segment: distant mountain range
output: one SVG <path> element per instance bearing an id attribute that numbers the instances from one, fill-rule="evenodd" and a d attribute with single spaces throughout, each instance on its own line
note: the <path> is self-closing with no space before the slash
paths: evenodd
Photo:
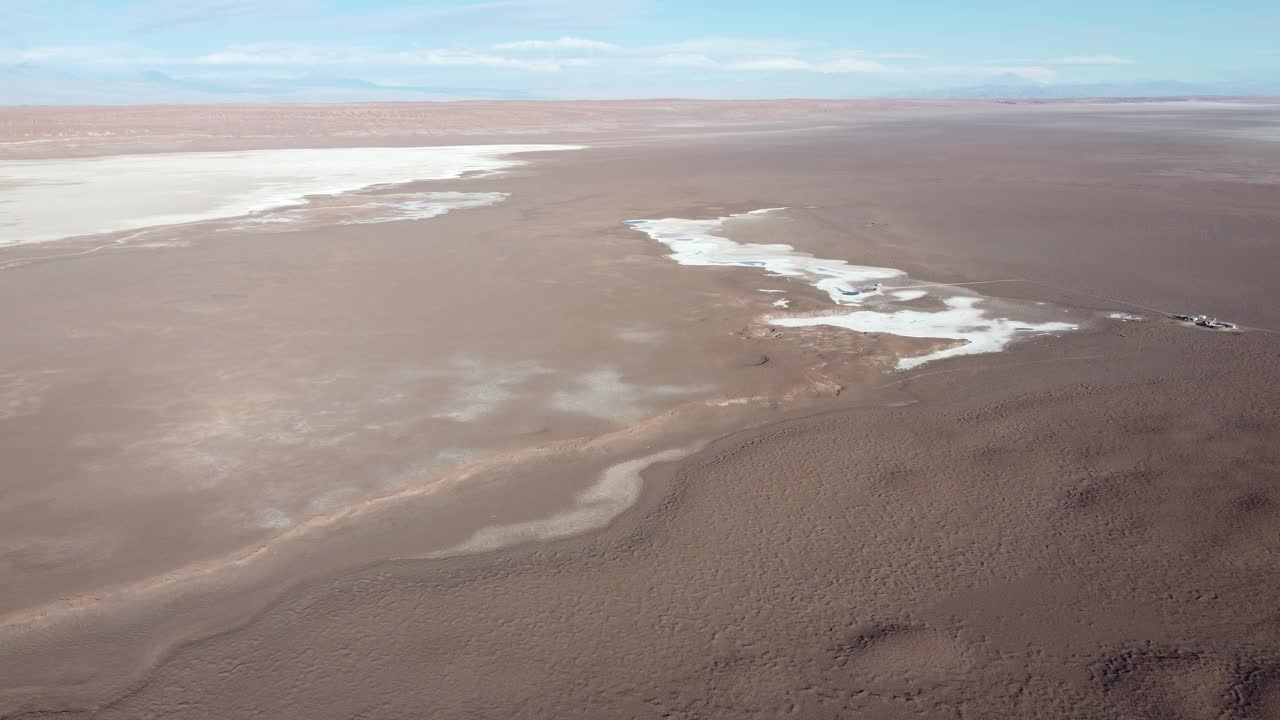
<path id="1" fill-rule="evenodd" d="M 127 76 L 80 75 L 25 63 L 0 68 L 0 105 L 94 105 L 289 102 L 334 103 L 372 101 L 440 101 L 477 99 L 522 100 L 543 98 L 539 94 L 512 89 L 385 84 L 357 78 L 313 74 L 283 77 L 211 78 L 172 75 L 154 70 Z M 1280 96 L 1280 80 L 1269 83 L 1194 83 L 1163 81 L 1117 84 L 1041 84 L 1013 76 L 1002 76 L 982 85 L 917 90 L 886 95 L 880 97 L 935 99 L 1038 99 L 1217 96 Z"/>
<path id="2" fill-rule="evenodd" d="M 1273 83 L 1191 83 L 1175 81 L 1154 81 L 1130 83 L 1067 84 L 1041 84 L 1010 77 L 1002 77 L 990 83 L 972 86 L 931 89 L 898 95 L 904 97 L 939 99 L 1042 99 L 1133 97 L 1240 96 L 1280 96 L 1280 81 Z"/>
<path id="3" fill-rule="evenodd" d="M 256 78 L 239 81 L 177 77 L 157 71 L 148 71 L 129 78 L 81 76 L 28 65 L 14 65 L 0 68 L 0 105 L 184 104 L 239 102 L 321 102 L 462 100 L 467 99 L 529 99 L 529 93 L 493 88 L 471 88 L 389 85 L 348 77 L 314 75 L 274 78 Z"/>

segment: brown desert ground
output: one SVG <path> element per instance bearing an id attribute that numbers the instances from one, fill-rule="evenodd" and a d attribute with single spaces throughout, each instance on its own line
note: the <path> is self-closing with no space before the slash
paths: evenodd
<path id="1" fill-rule="evenodd" d="M 529 154 L 526 164 L 504 172 L 367 192 L 504 192 L 503 202 L 416 221 L 278 229 L 219 221 L 0 249 L 0 719 L 65 718 L 1280 718 L 1280 104 L 1261 102 L 652 102 L 640 103 L 490 103 L 228 108 L 10 109 L 0 111 L 0 158 L 15 160 L 197 150 L 567 142 L 586 149 Z M 904 270 L 915 283 L 967 283 L 994 304 L 1071 320 L 1079 330 L 1026 337 L 1004 350 L 894 371 L 895 362 L 948 343 L 826 327 L 774 328 L 769 317 L 823 313 L 831 305 L 814 287 L 749 268 L 683 267 L 627 219 L 708 219 L 764 208 L 788 209 L 724 229 L 737 242 L 783 242 L 820 257 Z M 1209 313 L 1242 326 L 1213 332 L 1167 318 L 1170 312 Z"/>

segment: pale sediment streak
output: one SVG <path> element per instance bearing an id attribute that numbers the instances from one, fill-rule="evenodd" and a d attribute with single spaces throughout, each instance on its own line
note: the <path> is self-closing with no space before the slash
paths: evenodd
<path id="1" fill-rule="evenodd" d="M 696 451 L 696 447 L 671 449 L 618 463 L 603 470 L 595 483 L 576 495 L 573 507 L 536 520 L 481 528 L 460 544 L 426 556 L 432 558 L 484 553 L 527 542 L 540 542 L 569 537 L 604 527 L 635 503 L 640 495 L 643 484 L 641 473 L 654 464 L 679 460 Z"/>
<path id="2" fill-rule="evenodd" d="M 456 192 L 440 192 L 415 195 L 403 195 L 386 198 L 381 197 L 362 206 L 376 211 L 371 217 L 348 219 L 341 224 L 367 224 L 397 220 L 407 220 L 428 219 L 439 216 L 456 209 L 461 209 L 490 206 L 494 205 L 506 198 L 506 194 L 498 192 L 468 193 Z"/>
<path id="3" fill-rule="evenodd" d="M 225 226 L 225 230 L 290 231 L 313 224 L 360 225 L 400 221 L 429 219 L 443 215 L 454 210 L 493 206 L 504 200 L 508 194 L 500 192 L 423 192 L 417 193 L 348 194 L 330 197 L 301 206 L 284 208 L 251 214 Z"/>
<path id="4" fill-rule="evenodd" d="M 138 228 L 238 217 L 304 203 L 308 197 L 341 194 L 376 186 L 459 178 L 468 173 L 495 173 L 524 163 L 511 155 L 531 152 L 579 149 L 583 146 L 542 144 L 303 149 L 173 153 L 20 161 L 0 165 L 0 186 L 5 188 L 0 206 L 0 246 L 49 241 L 69 237 L 109 233 Z M 439 213 L 440 204 L 461 200 L 420 197 L 403 206 L 406 213 Z M 370 202 L 385 202 L 375 196 L 367 197 Z"/>
<path id="5" fill-rule="evenodd" d="M 640 447 L 652 447 L 677 419 L 706 408 L 769 403 L 769 397 L 747 397 L 691 402 L 603 435 L 570 438 L 550 443 L 497 452 L 384 494 L 361 498 L 304 519 L 284 529 L 264 543 L 122 585 L 106 587 L 0 615 L 0 640 L 4 631 L 19 628 L 36 633 L 68 618 L 84 620 L 91 614 L 132 601 L 140 601 L 161 593 L 206 591 L 223 572 L 242 571 L 280 561 L 294 543 L 314 542 L 318 535 L 352 521 L 367 520 L 375 514 L 414 499 L 431 496 L 494 471 L 508 471 L 523 464 L 545 462 L 570 456 L 599 455 L 602 451 L 626 456 Z M 602 527 L 634 503 L 644 485 L 639 474 L 652 465 L 681 459 L 699 450 L 701 445 L 667 450 L 621 462 L 606 469 L 593 486 L 577 494 L 573 507 L 536 523 L 553 521 L 542 539 L 553 539 Z M 455 554 L 472 554 L 484 551 L 469 543 L 474 537 L 452 548 L 423 555 L 434 558 Z"/>
<path id="6" fill-rule="evenodd" d="M 962 355 L 998 352 L 1019 336 L 1072 330 L 1079 327 L 1073 323 L 1054 321 L 1038 323 L 998 316 L 987 299 L 953 286 L 930 286 L 928 291 L 910 285 L 886 289 L 881 281 L 895 279 L 899 284 L 907 279 L 903 271 L 892 268 L 856 265 L 844 261 L 819 258 L 782 243 L 739 243 L 724 236 L 725 223 L 760 219 L 784 208 L 769 208 L 721 218 L 700 220 L 676 218 L 633 220 L 625 223 L 671 249 L 670 258 L 683 265 L 755 268 L 770 275 L 799 279 L 825 293 L 835 306 L 854 306 L 859 308 L 816 315 L 775 316 L 768 319 L 771 324 L 785 327 L 834 326 L 861 332 L 885 333 L 905 337 L 956 340 L 960 343 L 921 355 L 899 358 L 896 369 L 911 369 L 932 361 Z M 934 296 L 944 307 L 937 310 L 923 310 L 903 304 Z"/>

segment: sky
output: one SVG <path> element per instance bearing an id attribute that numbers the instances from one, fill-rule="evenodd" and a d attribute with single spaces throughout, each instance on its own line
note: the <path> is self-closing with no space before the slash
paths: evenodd
<path id="1" fill-rule="evenodd" d="M 26 0 L 0 0 L 0 104 L 463 99 L 474 98 L 585 99 L 668 97 L 704 98 L 1280 94 L 1280 1 L 1078 0 L 1073 2 L 790 0 Z"/>

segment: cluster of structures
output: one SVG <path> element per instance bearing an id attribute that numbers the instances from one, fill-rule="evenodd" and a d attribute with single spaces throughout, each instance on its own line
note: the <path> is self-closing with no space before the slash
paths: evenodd
<path id="1" fill-rule="evenodd" d="M 1179 314 L 1171 317 L 1177 320 L 1194 324 L 1201 327 L 1212 329 L 1236 329 L 1236 324 L 1205 315 L 1199 315 Z"/>

